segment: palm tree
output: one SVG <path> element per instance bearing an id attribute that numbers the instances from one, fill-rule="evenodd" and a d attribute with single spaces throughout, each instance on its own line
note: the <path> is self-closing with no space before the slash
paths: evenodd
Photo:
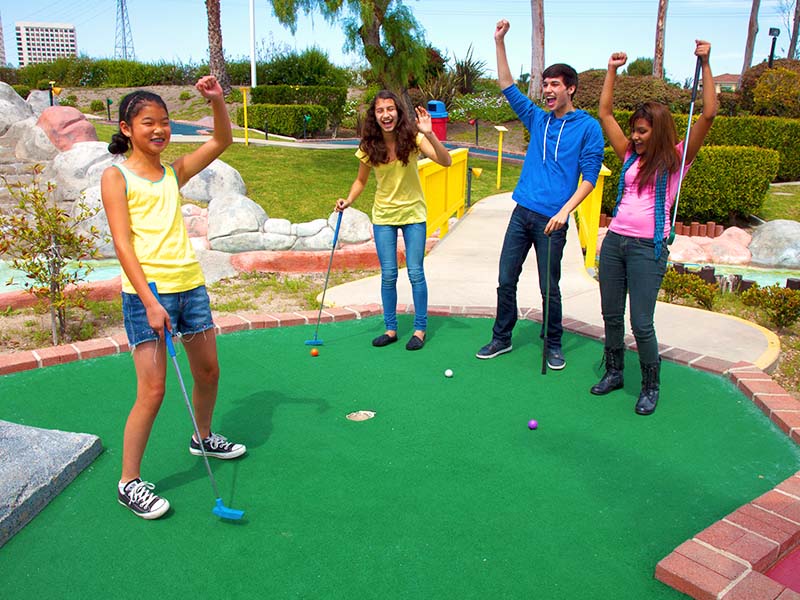
<path id="1" fill-rule="evenodd" d="M 794 14 L 792 22 L 791 34 L 789 48 L 786 56 L 791 59 L 797 58 L 798 35 L 800 27 L 800 1 L 795 1 Z"/>
<path id="2" fill-rule="evenodd" d="M 531 72 L 528 91 L 528 96 L 534 99 L 541 98 L 542 73 L 544 69 L 544 23 L 543 0 L 531 0 L 532 36 Z"/>
<path id="3" fill-rule="evenodd" d="M 654 77 L 661 79 L 664 77 L 664 70 L 665 34 L 668 0 L 659 0 L 657 19 L 655 44 L 655 48 L 652 73 Z"/>
<path id="4" fill-rule="evenodd" d="M 209 63 L 210 73 L 216 77 L 225 93 L 228 94 L 231 90 L 230 79 L 227 70 L 223 50 L 222 35 L 220 13 L 220 0 L 206 0 L 206 5 L 208 24 L 209 56 Z"/>
<path id="5" fill-rule="evenodd" d="M 739 80 L 741 85 L 741 79 L 745 71 L 749 69 L 752 63 L 752 59 L 754 50 L 755 39 L 758 31 L 758 13 L 760 6 L 760 0 L 753 0 L 749 22 L 747 39 L 745 48 L 743 68 Z"/>

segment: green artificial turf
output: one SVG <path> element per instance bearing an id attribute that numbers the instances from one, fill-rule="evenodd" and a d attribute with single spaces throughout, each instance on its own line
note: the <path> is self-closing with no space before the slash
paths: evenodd
<path id="1" fill-rule="evenodd" d="M 15 374 L 0 379 L 0 419 L 41 427 L 99 434 L 106 451 L 0 551 L 0 579 L 4 598 L 112 597 L 337 598 L 676 598 L 683 596 L 652 578 L 656 563 L 683 541 L 796 472 L 800 450 L 724 378 L 664 362 L 661 405 L 651 418 L 633 412 L 639 385 L 637 355 L 629 353 L 625 389 L 601 398 L 587 393 L 599 374 L 600 343 L 574 335 L 564 336 L 567 370 L 540 375 L 539 324 L 519 322 L 512 353 L 484 362 L 473 355 L 491 337 L 491 320 L 431 317 L 425 349 L 410 353 L 402 347 L 413 326 L 410 316 L 400 316 L 401 343 L 374 349 L 369 341 L 384 330 L 380 317 L 322 325 L 320 355 L 312 358 L 304 341 L 313 338 L 314 326 L 242 332 L 219 337 L 222 382 L 214 430 L 249 445 L 248 456 L 234 462 L 211 462 L 226 506 L 246 510 L 243 521 L 226 523 L 210 513 L 215 500 L 201 460 L 187 453 L 191 427 L 172 368 L 168 372 L 168 392 L 145 455 L 143 473 L 173 505 L 162 520 L 145 522 L 116 503 L 123 427 L 135 390 L 134 366 L 126 354 Z M 374 410 L 377 416 L 365 422 L 349 422 L 344 415 L 357 410 Z M 526 426 L 532 417 L 540 423 L 536 432 Z M 190 378 L 181 352 L 184 377 Z"/>

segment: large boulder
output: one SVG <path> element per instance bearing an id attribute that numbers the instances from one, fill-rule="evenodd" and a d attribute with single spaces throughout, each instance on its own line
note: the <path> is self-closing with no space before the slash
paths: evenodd
<path id="1" fill-rule="evenodd" d="M 295 243 L 292 247 L 292 250 L 317 251 L 330 251 L 332 246 L 333 234 L 333 230 L 326 226 L 314 235 L 298 237 Z"/>
<path id="2" fill-rule="evenodd" d="M 21 135 L 16 144 L 15 149 L 15 155 L 17 159 L 33 162 L 42 162 L 52 160 L 58 153 L 58 149 L 42 129 L 37 126 L 23 128 Z M 23 122 L 29 122 L 33 119 L 29 119 Z"/>
<path id="3" fill-rule="evenodd" d="M 800 223 L 792 220 L 774 220 L 761 225 L 755 230 L 749 248 L 752 255 L 752 261 L 753 265 L 776 267 L 791 269 L 800 269 Z"/>
<path id="4" fill-rule="evenodd" d="M 27 104 L 31 107 L 35 116 L 39 117 L 45 110 L 53 105 L 58 105 L 58 101 L 57 96 L 54 96 L 52 105 L 51 106 L 50 94 L 50 90 L 32 90 L 29 94 L 26 100 Z"/>
<path id="5" fill-rule="evenodd" d="M 705 249 L 711 256 L 711 261 L 717 264 L 740 265 L 747 265 L 751 260 L 751 254 L 747 247 L 736 241 L 731 236 L 727 237 L 722 236 L 712 239 L 710 244 L 703 245 Z"/>
<path id="6" fill-rule="evenodd" d="M 124 156 L 110 154 L 107 148 L 108 144 L 104 142 L 81 142 L 73 145 L 70 150 L 58 154 L 50 165 L 44 170 L 43 179 L 53 181 L 56 185 L 56 194 L 58 199 L 62 201 L 73 201 L 79 198 L 82 192 L 88 188 L 99 184 L 103 171 L 113 163 L 124 161 Z"/>
<path id="7" fill-rule="evenodd" d="M 669 260 L 673 262 L 697 264 L 704 264 L 711 261 L 711 257 L 706 248 L 697 243 L 690 236 L 676 235 L 674 241 L 669 248 Z"/>
<path id="8" fill-rule="evenodd" d="M 233 194 L 246 195 L 246 187 L 240 174 L 232 167 L 217 158 L 207 167 L 188 181 L 181 189 L 182 195 L 188 199 L 204 202 L 210 202 L 218 198 Z"/>
<path id="9" fill-rule="evenodd" d="M 59 151 L 69 150 L 76 142 L 94 142 L 98 140 L 95 129 L 82 113 L 73 107 L 52 106 L 45 109 L 39 118 L 37 124 L 45 133 Z"/>
<path id="10" fill-rule="evenodd" d="M 30 105 L 25 102 L 10 85 L 4 82 L 0 82 L 0 135 L 4 134 L 12 124 L 34 116 L 34 112 Z"/>
<path id="11" fill-rule="evenodd" d="M 338 242 L 354 244 L 372 240 L 372 224 L 368 216 L 363 212 L 357 209 L 350 207 L 342 213 L 342 220 L 340 228 Z M 338 212 L 333 212 L 328 219 L 328 226 L 335 230 L 336 225 L 338 218 Z"/>
<path id="12" fill-rule="evenodd" d="M 236 269 L 231 265 L 231 255 L 228 253 L 195 248 L 196 255 L 201 265 L 206 284 L 211 284 L 223 279 L 234 277 L 237 273 Z"/>
<path id="13" fill-rule="evenodd" d="M 77 230 L 84 234 L 88 234 L 93 226 L 99 235 L 96 246 L 101 258 L 115 258 L 116 255 L 106 214 L 103 206 L 99 184 L 89 188 L 84 191 L 81 200 L 90 212 L 94 212 L 93 216 L 78 223 Z M 76 202 L 72 204 L 70 212 L 71 218 L 75 219 L 81 211 L 81 202 Z"/>
<path id="14" fill-rule="evenodd" d="M 263 208 L 245 196 L 237 193 L 229 193 L 219 197 L 209 204 L 208 211 L 208 238 L 212 248 L 219 251 L 216 240 L 229 236 L 246 233 L 260 233 L 264 224 L 268 217 Z"/>

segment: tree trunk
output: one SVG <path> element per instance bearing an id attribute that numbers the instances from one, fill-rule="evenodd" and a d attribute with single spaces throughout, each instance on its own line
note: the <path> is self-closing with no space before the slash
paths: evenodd
<path id="1" fill-rule="evenodd" d="M 755 40 L 758 30 L 758 13 L 760 6 L 760 0 L 753 0 L 748 28 L 748 32 L 744 55 L 744 61 L 742 71 L 739 80 L 739 85 L 741 85 L 741 80 L 744 73 L 746 71 L 751 67 L 754 49 Z"/>
<path id="2" fill-rule="evenodd" d="M 653 65 L 653 76 L 660 79 L 664 79 L 664 64 L 665 42 L 665 36 L 666 20 L 668 4 L 668 0 L 659 0 L 657 19 L 654 56 Z"/>
<path id="3" fill-rule="evenodd" d="M 798 55 L 797 52 L 798 35 L 800 27 L 800 0 L 795 0 L 795 6 L 794 15 L 792 23 L 791 37 L 787 55 L 788 58 L 792 59 L 796 59 Z"/>
<path id="4" fill-rule="evenodd" d="M 544 62 L 544 23 L 543 0 L 531 0 L 532 38 L 532 46 L 530 78 L 529 82 L 528 95 L 532 99 L 536 100 L 541 99 L 542 73 L 545 67 Z"/>
<path id="5" fill-rule="evenodd" d="M 210 72 L 219 82 L 225 94 L 228 94 L 231 90 L 230 80 L 227 70 L 224 57 L 221 26 L 220 9 L 220 0 L 206 0 L 206 5 L 208 25 L 209 61 Z"/>

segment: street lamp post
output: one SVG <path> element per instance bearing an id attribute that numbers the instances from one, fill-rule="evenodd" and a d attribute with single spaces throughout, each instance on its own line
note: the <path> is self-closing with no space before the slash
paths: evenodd
<path id="1" fill-rule="evenodd" d="M 768 63 L 768 68 L 773 68 L 773 61 L 776 43 L 777 38 L 780 34 L 780 28 L 769 28 L 769 34 L 772 38 L 771 47 Z"/>

